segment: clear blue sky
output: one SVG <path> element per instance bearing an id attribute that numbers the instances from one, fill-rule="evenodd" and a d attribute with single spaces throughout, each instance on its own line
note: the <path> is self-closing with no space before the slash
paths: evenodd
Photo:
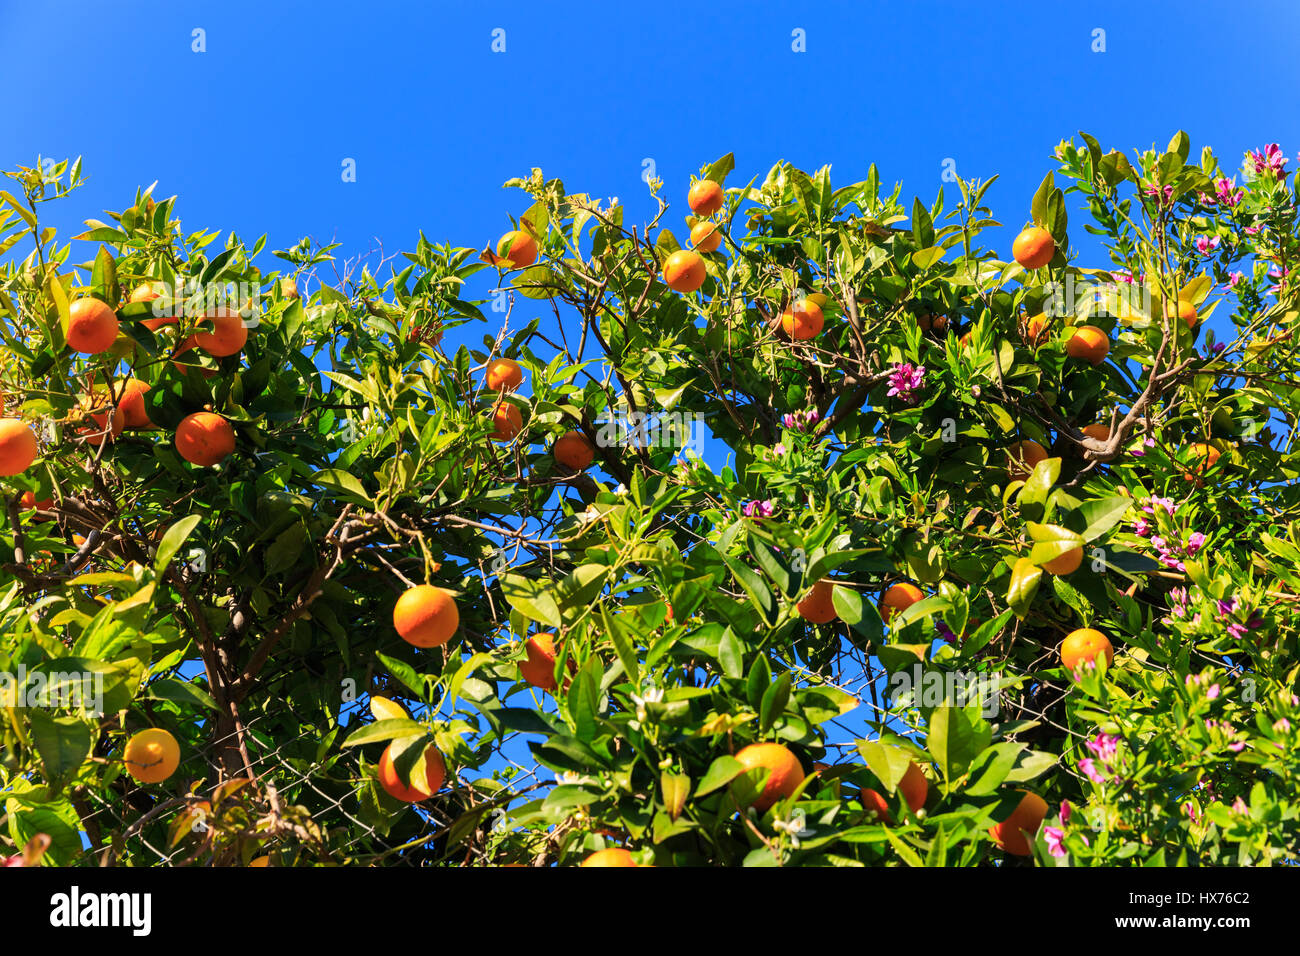
<path id="1" fill-rule="evenodd" d="M 419 228 L 432 238 L 480 247 L 509 227 L 505 215 L 526 209 L 526 196 L 500 184 L 536 165 L 574 190 L 624 200 L 631 223 L 651 210 L 641 178 L 643 159 L 653 159 L 671 200 L 682 200 L 668 218 L 679 229 L 688 175 L 726 151 L 736 152 L 738 181 L 760 174 L 781 157 L 809 170 L 831 162 L 836 183 L 862 178 L 873 160 L 886 180 L 933 201 L 946 157 L 965 177 L 1003 175 L 988 197 L 1009 230 L 1027 218 L 1029 200 L 1059 139 L 1085 128 L 1107 147 L 1162 146 L 1179 127 L 1235 165 L 1242 151 L 1275 140 L 1293 157 L 1300 148 L 1300 115 L 1289 105 L 1300 80 L 1300 5 L 1288 2 L 1109 2 L 1073 5 L 1039 2 L 601 3 L 444 3 L 125 0 L 114 4 L 71 0 L 52 6 L 0 0 L 0 61 L 6 65 L 2 165 L 82 155 L 91 182 L 66 209 L 65 231 L 106 208 L 122 209 L 138 187 L 159 179 L 157 196 L 181 195 L 180 214 L 189 227 L 234 228 L 248 239 L 269 231 L 271 248 L 282 248 L 307 233 L 363 252 L 377 235 L 389 250 L 413 247 Z M 340 181 L 345 156 L 357 160 L 357 183 Z M 207 53 L 191 52 L 193 29 L 206 30 Z M 491 52 L 494 28 L 506 30 L 506 53 Z M 1091 52 L 1094 28 L 1105 29 L 1106 53 Z M 791 52 L 794 29 L 805 30 L 807 53 Z"/>
<path id="2" fill-rule="evenodd" d="M 1235 169 L 1243 151 L 1278 141 L 1296 166 L 1300 125 L 1292 94 L 1300 85 L 1300 5 L 1293 2 L 1092 2 L 1083 10 L 1055 2 L 856 2 L 444 3 L 139 0 L 64 0 L 56 6 L 0 0 L 0 63 L 4 64 L 3 168 L 82 155 L 90 183 L 54 219 L 64 239 L 80 229 L 80 220 L 128 205 L 136 188 L 158 180 L 157 197 L 178 194 L 185 226 L 237 230 L 247 241 L 269 232 L 269 248 L 286 248 L 304 235 L 343 242 L 342 253 L 363 253 L 378 236 L 389 252 L 413 248 L 418 234 L 480 248 L 503 232 L 529 201 L 501 183 L 538 165 L 572 190 L 623 200 L 628 223 L 648 220 L 653 207 L 641 178 L 644 160 L 652 159 L 675 208 L 664 221 L 679 232 L 689 174 L 730 150 L 737 156 L 731 185 L 761 175 L 780 158 L 811 171 L 829 162 L 836 185 L 864 178 L 872 161 L 886 183 L 902 180 L 906 207 L 915 193 L 932 202 L 948 158 L 962 177 L 1002 176 L 986 198 L 1007 227 L 996 241 L 1005 256 L 1058 141 L 1086 129 L 1106 148 L 1162 147 L 1180 127 Z M 482 339 L 483 327 L 470 324 L 445 343 Z M 341 181 L 344 159 L 356 160 L 357 182 Z M 1089 244 L 1073 206 L 1075 246 Z M 492 52 L 493 30 L 504 29 L 506 52 Z M 806 53 L 792 52 L 794 30 L 804 30 Z M 205 53 L 192 52 L 194 29 L 204 30 Z M 1098 28 L 1104 30 L 1105 52 L 1092 52 Z"/>

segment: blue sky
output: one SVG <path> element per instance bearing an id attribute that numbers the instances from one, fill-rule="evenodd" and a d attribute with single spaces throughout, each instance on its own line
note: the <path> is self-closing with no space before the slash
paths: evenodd
<path id="1" fill-rule="evenodd" d="M 905 206 L 915 194 L 932 203 L 947 159 L 962 177 L 1002 176 L 985 197 L 1006 229 L 988 235 L 1005 257 L 1058 141 L 1086 129 L 1106 148 L 1162 147 L 1180 127 L 1191 135 L 1195 155 L 1208 142 L 1231 170 L 1245 151 L 1278 141 L 1296 166 L 1300 121 L 1288 94 L 1300 85 L 1300 5 L 1286 2 L 1093 2 L 1084 10 L 1052 2 L 572 3 L 211 2 L 61 2 L 57 7 L 0 0 L 0 63 L 4 63 L 5 109 L 0 166 L 82 156 L 89 183 L 73 199 L 50 210 L 63 239 L 79 231 L 81 220 L 129 205 L 136 188 L 158 180 L 156 196 L 180 195 L 179 213 L 188 228 L 236 229 L 247 241 L 269 232 L 268 248 L 286 248 L 304 235 L 342 242 L 341 255 L 365 253 L 380 239 L 388 252 L 413 248 L 420 230 L 433 240 L 482 248 L 528 206 L 527 196 L 500 184 L 537 166 L 572 190 L 621 199 L 628 223 L 647 220 L 654 209 L 640 176 L 649 158 L 675 207 L 664 221 L 680 234 L 689 175 L 729 150 L 737 156 L 731 186 L 761 175 L 780 158 L 811 171 L 829 162 L 836 185 L 864 178 L 872 161 L 886 184 L 903 181 Z M 1070 196 L 1075 247 L 1092 247 Z M 468 324 L 446 342 L 480 341 L 485 328 Z M 341 180 L 344 159 L 356 160 L 357 182 Z M 505 53 L 491 50 L 496 29 L 505 30 Z M 194 30 L 203 30 L 206 52 L 193 52 Z M 807 52 L 791 50 L 799 30 Z M 1101 28 L 1106 51 L 1092 51 Z"/>

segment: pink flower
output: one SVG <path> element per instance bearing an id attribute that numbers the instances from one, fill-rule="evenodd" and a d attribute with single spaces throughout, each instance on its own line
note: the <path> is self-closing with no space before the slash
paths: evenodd
<path id="1" fill-rule="evenodd" d="M 1062 801 L 1059 813 L 1059 819 L 1062 824 L 1063 825 L 1067 824 L 1072 814 L 1072 809 L 1068 800 Z"/>
<path id="2" fill-rule="evenodd" d="M 766 518 L 771 517 L 775 512 L 775 503 L 769 500 L 761 501 L 754 500 L 746 503 L 743 508 L 743 512 L 746 517 L 755 517 Z"/>
<path id="3" fill-rule="evenodd" d="M 1229 207 L 1234 207 L 1240 203 L 1244 197 L 1244 190 L 1235 187 L 1235 176 L 1233 179 L 1221 178 L 1214 183 L 1218 200 Z"/>
<path id="4" fill-rule="evenodd" d="M 1139 536 L 1145 538 L 1151 536 L 1153 525 L 1144 517 L 1138 519 L 1134 526 L 1134 533 Z"/>
<path id="5" fill-rule="evenodd" d="M 1230 289 L 1234 289 L 1239 283 L 1243 281 L 1245 277 L 1243 272 L 1239 271 L 1230 273 L 1228 285 Z"/>
<path id="6" fill-rule="evenodd" d="M 1064 831 L 1058 828 L 1048 826 L 1043 828 L 1042 834 L 1045 842 L 1051 855 L 1058 858 L 1066 856 L 1067 852 L 1062 844 L 1064 836 Z"/>
<path id="7" fill-rule="evenodd" d="M 1241 796 L 1238 796 L 1232 806 L 1232 810 L 1236 813 L 1246 815 L 1249 811 Z"/>
<path id="8" fill-rule="evenodd" d="M 1278 144 L 1274 143 L 1266 145 L 1264 153 L 1253 151 L 1248 154 L 1252 162 L 1255 175 L 1262 176 L 1266 175 L 1279 180 L 1285 178 L 1285 167 L 1287 160 Z"/>
<path id="9" fill-rule="evenodd" d="M 1108 779 L 1096 770 L 1095 763 L 1092 758 L 1083 758 L 1078 761 L 1078 768 L 1094 783 L 1106 783 Z"/>
<path id="10" fill-rule="evenodd" d="M 1156 508 L 1161 508 L 1165 510 L 1168 515 L 1174 515 L 1176 508 L 1174 500 L 1168 497 L 1164 498 L 1157 496 L 1152 496 L 1141 506 L 1141 510 L 1147 514 L 1154 514 Z M 1154 445 L 1153 440 L 1150 444 Z"/>
<path id="11" fill-rule="evenodd" d="M 1220 695 L 1221 689 L 1219 684 L 1215 683 L 1208 688 L 1206 693 L 1207 699 L 1212 700 L 1216 699 Z"/>
<path id="12" fill-rule="evenodd" d="M 1195 244 L 1196 248 L 1199 253 L 1204 256 L 1212 254 L 1219 246 L 1221 241 L 1219 237 L 1209 237 L 1203 235 L 1196 237 Z"/>
<path id="13" fill-rule="evenodd" d="M 904 402 L 911 403 L 916 400 L 915 391 L 921 387 L 926 370 L 924 366 L 914 366 L 909 363 L 902 363 L 895 366 L 889 377 L 890 390 L 886 393 L 890 397 L 898 396 Z"/>
<path id="14" fill-rule="evenodd" d="M 1204 544 L 1206 536 L 1199 532 L 1193 532 L 1187 539 L 1183 547 L 1185 553 L 1189 556 L 1195 556 Z"/>
<path id="15" fill-rule="evenodd" d="M 1109 763 L 1113 761 L 1118 752 L 1119 737 L 1098 732 L 1096 737 L 1086 741 L 1086 745 L 1091 752 L 1105 763 Z"/>

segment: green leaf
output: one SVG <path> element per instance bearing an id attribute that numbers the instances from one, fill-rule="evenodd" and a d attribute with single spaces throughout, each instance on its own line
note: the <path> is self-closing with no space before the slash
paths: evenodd
<path id="1" fill-rule="evenodd" d="M 31 728 L 33 740 L 40 755 L 45 775 L 52 789 L 57 792 L 71 780 L 90 753 L 95 737 L 90 724 L 80 719 L 72 717 L 56 717 L 39 708 L 31 708 L 26 711 Z"/>
<path id="2" fill-rule="evenodd" d="M 147 695 L 150 699 L 167 700 L 182 704 L 193 704 L 215 710 L 219 709 L 214 699 L 192 682 L 173 678 L 161 678 L 148 684 Z"/>
<path id="3" fill-rule="evenodd" d="M 618 615 L 610 615 L 602 604 L 599 610 L 605 631 L 613 643 L 616 655 L 621 662 L 629 680 L 634 684 L 639 684 L 639 663 L 633 642 L 629 636 L 626 626 Z"/>
<path id="4" fill-rule="evenodd" d="M 792 679 L 792 672 L 786 671 L 779 676 L 776 681 L 771 684 L 762 696 L 760 710 L 760 727 L 764 732 L 771 727 L 784 710 L 790 698 Z"/>
<path id="5" fill-rule="evenodd" d="M 424 735 L 429 730 L 426 726 L 408 718 L 394 718 L 365 724 L 353 731 L 343 743 L 346 748 L 376 742 Z"/>
<path id="6" fill-rule="evenodd" d="M 897 786 L 913 762 L 911 755 L 900 748 L 874 740 L 857 740 L 857 748 L 869 768 L 891 795 L 896 790 Z"/>
<path id="7" fill-rule="evenodd" d="M 1005 741 L 991 745 L 977 756 L 967 771 L 968 781 L 961 791 L 964 796 L 979 797 L 991 795 L 1000 787 L 1014 767 L 1018 757 L 1026 748 L 1024 744 Z"/>
<path id="8" fill-rule="evenodd" d="M 514 572 L 501 575 L 498 580 L 503 596 L 512 607 L 531 621 L 539 622 L 555 628 L 563 626 L 560 611 L 548 586 L 549 582 L 544 582 Z"/>
<path id="9" fill-rule="evenodd" d="M 696 797 L 702 797 L 726 785 L 749 768 L 731 755 L 723 755 L 714 759 L 696 791 Z"/>
<path id="10" fill-rule="evenodd" d="M 1032 601 L 1044 572 L 1027 557 L 1022 557 L 1017 560 L 1013 568 L 1007 595 L 1007 602 L 1018 618 L 1023 620 Z"/>
<path id="11" fill-rule="evenodd" d="M 946 780 L 952 781 L 965 774 L 973 759 L 988 746 L 992 738 L 992 732 L 988 723 L 975 712 L 974 706 L 961 708 L 945 706 L 935 709 L 930 717 L 927 747 Z"/>
<path id="12" fill-rule="evenodd" d="M 340 494 L 344 498 L 351 498 L 361 503 L 370 504 L 371 500 L 360 480 L 349 472 L 342 469 L 324 469 L 316 472 L 309 479 L 311 483 L 316 484 Z"/>
<path id="13" fill-rule="evenodd" d="M 1133 505 L 1132 499 L 1122 495 L 1086 501 L 1077 509 L 1086 525 L 1082 535 L 1085 541 L 1090 542 L 1099 538 L 1118 524 Z"/>

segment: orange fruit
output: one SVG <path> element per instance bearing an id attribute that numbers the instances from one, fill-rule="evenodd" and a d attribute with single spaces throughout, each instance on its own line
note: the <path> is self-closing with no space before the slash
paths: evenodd
<path id="1" fill-rule="evenodd" d="M 32 491 L 25 491 L 20 498 L 20 503 L 23 508 L 27 510 L 37 510 L 44 511 L 50 509 L 53 505 L 52 499 L 43 499 L 38 501 Z"/>
<path id="2" fill-rule="evenodd" d="M 405 591 L 396 602 L 393 612 L 394 627 L 403 640 L 414 646 L 424 648 L 438 647 L 448 642 L 454 636 L 459 624 L 459 614 L 457 606 L 451 594 L 443 589 L 432 585 L 418 585 Z"/>
<path id="3" fill-rule="evenodd" d="M 791 795 L 803 780 L 805 775 L 799 761 L 789 749 L 782 745 L 774 743 L 755 743 L 745 747 L 733 756 L 748 769 L 764 768 L 770 771 L 763 789 L 753 804 L 759 812 L 763 812 L 779 800 Z"/>
<path id="4" fill-rule="evenodd" d="M 698 253 L 686 250 L 678 250 L 667 257 L 663 265 L 663 278 L 666 285 L 674 291 L 681 293 L 691 293 L 699 289 L 705 280 L 707 274 L 704 261 Z"/>
<path id="5" fill-rule="evenodd" d="M 1102 441 L 1108 440 L 1110 436 L 1110 427 L 1102 424 L 1091 424 L 1082 427 L 1080 430 L 1083 435 Z"/>
<path id="6" fill-rule="evenodd" d="M 538 253 L 537 241 L 529 234 L 520 230 L 513 230 L 503 235 L 499 240 L 497 246 L 497 256 L 505 261 L 505 265 L 512 269 L 522 269 L 532 265 L 536 261 Z"/>
<path id="7" fill-rule="evenodd" d="M 1055 575 L 1062 576 L 1071 574 L 1078 569 L 1081 564 L 1083 556 L 1082 546 L 1076 547 L 1053 559 L 1040 565 L 1043 570 Z"/>
<path id="8" fill-rule="evenodd" d="M 557 685 L 554 673 L 556 654 L 553 634 L 543 633 L 530 638 L 525 645 L 527 659 L 519 664 L 521 677 L 529 684 L 543 690 L 554 691 Z"/>
<path id="9" fill-rule="evenodd" d="M 81 406 L 92 423 L 77 427 L 78 434 L 84 436 L 86 441 L 97 446 L 120 437 L 125 427 L 125 414 L 109 405 L 106 401 L 98 401 L 102 395 L 93 397 L 89 396 L 83 397 L 80 401 Z"/>
<path id="10" fill-rule="evenodd" d="M 950 324 L 948 315 L 938 314 L 922 314 L 917 317 L 918 325 L 922 331 L 928 332 L 932 331 L 941 335 L 946 332 Z"/>
<path id="11" fill-rule="evenodd" d="M 595 449 L 589 440 L 581 433 L 575 430 L 571 430 L 560 437 L 553 445 L 552 452 L 554 459 L 562 466 L 574 471 L 582 471 L 591 465 L 594 459 Z"/>
<path id="12" fill-rule="evenodd" d="M 510 441 L 522 430 L 522 418 L 519 409 L 511 403 L 501 402 L 493 410 L 491 415 L 494 428 L 490 435 L 493 440 L 500 441 Z"/>
<path id="13" fill-rule="evenodd" d="M 247 865 L 249 867 L 270 867 L 270 856 L 261 856 L 251 860 Z"/>
<path id="14" fill-rule="evenodd" d="M 1066 669 L 1073 672 L 1085 661 L 1095 661 L 1099 654 L 1104 654 L 1108 665 L 1113 662 L 1113 648 L 1107 637 L 1101 632 L 1091 628 L 1079 628 L 1067 635 L 1060 645 L 1061 660 Z"/>
<path id="15" fill-rule="evenodd" d="M 1031 346 L 1039 343 L 1043 337 L 1049 320 L 1044 313 L 1040 313 L 1025 320 L 1024 327 L 1024 340 Z"/>
<path id="16" fill-rule="evenodd" d="M 1036 269 L 1047 265 L 1054 256 L 1056 247 L 1052 237 L 1044 228 L 1033 226 L 1022 231 L 1014 240 L 1012 250 L 1014 260 L 1027 269 Z"/>
<path id="17" fill-rule="evenodd" d="M 116 339 L 119 331 L 119 321 L 113 309 L 101 300 L 91 297 L 83 297 L 73 302 L 70 307 L 66 338 L 67 343 L 73 350 L 88 354 L 96 354 L 106 351 Z"/>
<path id="18" fill-rule="evenodd" d="M 1085 360 L 1095 366 L 1100 364 L 1105 358 L 1110 348 L 1110 341 L 1105 332 L 1095 326 L 1085 325 L 1077 329 L 1066 344 L 1066 352 L 1070 357 Z"/>
<path id="19" fill-rule="evenodd" d="M 29 467 L 38 455 L 38 449 L 36 436 L 29 426 L 19 419 L 6 418 L 0 420 L 0 476 L 13 476 L 21 473 Z"/>
<path id="20" fill-rule="evenodd" d="M 912 605 L 923 599 L 924 594 L 918 587 L 909 582 L 901 582 L 890 586 L 883 594 L 880 604 L 880 614 L 887 625 L 895 614 L 902 612 Z"/>
<path id="21" fill-rule="evenodd" d="M 928 795 L 928 780 L 916 763 L 911 763 L 898 785 L 898 789 L 902 794 L 910 810 L 915 814 L 924 806 Z M 886 822 L 893 822 L 888 801 L 878 792 L 873 789 L 867 788 L 860 793 L 864 808 L 875 812 L 880 820 Z"/>
<path id="22" fill-rule="evenodd" d="M 161 293 L 149 284 L 141 284 L 131 294 L 128 301 L 132 303 L 147 302 L 160 298 Z M 156 331 L 164 325 L 169 324 L 178 324 L 178 319 L 173 315 L 164 314 L 141 320 L 142 324 L 152 331 Z"/>
<path id="23" fill-rule="evenodd" d="M 408 331 L 407 342 L 423 342 L 428 344 L 432 347 L 437 347 L 441 342 L 443 335 L 441 328 L 434 325 L 414 326 Z"/>
<path id="24" fill-rule="evenodd" d="M 248 340 L 248 331 L 236 306 L 220 307 L 217 312 L 204 316 L 204 320 L 213 322 L 214 332 L 198 331 L 188 340 L 188 344 L 195 346 L 218 358 L 225 357 L 236 354 L 242 350 Z"/>
<path id="25" fill-rule="evenodd" d="M 512 392 L 522 383 L 523 375 L 521 366 L 515 361 L 505 358 L 501 358 L 490 361 L 486 369 L 486 385 L 489 390 Z"/>
<path id="26" fill-rule="evenodd" d="M 711 216 L 722 208 L 724 197 L 721 185 L 711 180 L 698 180 L 692 185 L 688 193 L 688 203 L 693 212 L 700 216 Z"/>
<path id="27" fill-rule="evenodd" d="M 392 751 L 393 744 L 391 742 L 385 749 L 380 759 L 377 770 L 377 777 L 381 786 L 389 796 L 406 803 L 416 803 L 427 799 L 441 788 L 446 775 L 445 762 L 440 752 L 431 744 L 424 752 L 425 764 L 425 781 L 429 793 L 423 792 L 401 780 L 395 767 Z"/>
<path id="28" fill-rule="evenodd" d="M 175 445 L 182 458 L 195 465 L 206 466 L 217 465 L 235 450 L 235 433 L 230 423 L 220 415 L 208 412 L 197 412 L 186 417 L 178 425 L 175 436 Z"/>
<path id="29" fill-rule="evenodd" d="M 1182 318 L 1186 323 L 1189 328 L 1194 328 L 1198 319 L 1198 314 L 1195 306 L 1191 302 L 1184 300 L 1178 300 L 1177 305 L 1166 304 L 1166 317 L 1171 319 L 1175 317 Z"/>
<path id="30" fill-rule="evenodd" d="M 809 621 L 818 624 L 824 624 L 836 619 L 837 615 L 833 605 L 834 583 L 828 579 L 824 579 L 815 583 L 807 597 L 795 606 L 800 616 Z"/>
<path id="31" fill-rule="evenodd" d="M 1184 475 L 1185 480 L 1192 480 L 1194 474 L 1202 474 L 1214 467 L 1221 456 L 1220 450 L 1211 445 L 1203 443 L 1194 443 L 1189 446 L 1189 451 L 1194 461 L 1189 465 L 1190 473 Z"/>
<path id="32" fill-rule="evenodd" d="M 1038 795 L 1023 790 L 1024 795 L 1014 811 L 1006 820 L 991 827 L 989 832 L 999 847 L 1010 854 L 1021 856 L 1031 856 L 1031 840 L 1025 834 L 1035 835 L 1047 814 L 1048 804 Z"/>
<path id="33" fill-rule="evenodd" d="M 691 228 L 690 241 L 692 247 L 703 253 L 709 253 L 717 250 L 722 243 L 722 234 L 717 224 L 710 222 L 699 222 Z"/>
<path id="34" fill-rule="evenodd" d="M 808 340 L 819 334 L 824 326 L 824 317 L 821 307 L 804 298 L 782 314 L 781 325 L 786 334 L 796 340 Z"/>
<path id="35" fill-rule="evenodd" d="M 124 426 L 130 428 L 150 428 L 152 424 L 148 417 L 143 395 L 151 389 L 147 383 L 131 378 L 114 390 L 120 392 L 118 407 L 124 422 Z"/>
<path id="36" fill-rule="evenodd" d="M 1024 480 L 1028 478 L 1038 463 L 1047 459 L 1047 451 L 1036 441 L 1026 439 L 1020 442 L 1014 443 L 1007 448 L 1007 469 L 1011 480 Z"/>
<path id="37" fill-rule="evenodd" d="M 156 783 L 164 781 L 172 775 L 179 765 L 180 751 L 177 741 L 166 729 L 150 728 L 134 734 L 127 742 L 124 753 L 126 767 L 131 776 L 141 783 Z"/>
<path id="38" fill-rule="evenodd" d="M 611 848 L 593 852 L 580 863 L 580 867 L 633 867 L 637 866 L 630 852 L 621 848 Z"/>

